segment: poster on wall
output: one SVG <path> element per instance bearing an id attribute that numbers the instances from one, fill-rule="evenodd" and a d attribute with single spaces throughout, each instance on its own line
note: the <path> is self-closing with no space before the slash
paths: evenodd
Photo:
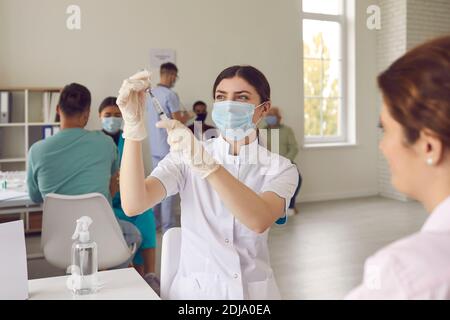
<path id="1" fill-rule="evenodd" d="M 154 49 L 150 49 L 150 67 L 153 69 L 159 69 L 160 66 L 165 63 L 170 62 L 176 64 L 176 54 L 174 49 L 164 49 L 152 48 Z"/>

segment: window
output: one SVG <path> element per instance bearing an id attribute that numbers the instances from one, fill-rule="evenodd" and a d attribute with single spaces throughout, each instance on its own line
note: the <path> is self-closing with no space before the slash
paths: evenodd
<path id="1" fill-rule="evenodd" d="M 347 112 L 346 108 L 345 85 L 346 74 L 345 69 L 345 43 L 346 25 L 344 11 L 344 0 L 302 0 L 302 7 L 303 66 L 304 87 L 304 126 L 305 144 L 336 143 L 348 141 L 346 121 Z"/>

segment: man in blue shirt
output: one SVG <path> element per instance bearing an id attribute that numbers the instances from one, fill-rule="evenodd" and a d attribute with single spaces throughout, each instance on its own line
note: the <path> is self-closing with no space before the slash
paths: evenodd
<path id="1" fill-rule="evenodd" d="M 186 123 L 191 117 L 180 109 L 180 101 L 178 95 L 172 90 L 178 77 L 178 69 L 175 64 L 169 62 L 161 65 L 160 70 L 160 82 L 156 87 L 152 89 L 152 93 L 160 103 L 166 115 L 170 118 Z M 156 168 L 158 164 L 169 152 L 170 148 L 167 142 L 167 130 L 156 128 L 156 123 L 160 120 L 151 100 L 152 99 L 148 99 L 147 106 L 147 120 L 149 128 L 149 137 L 153 168 Z M 176 222 L 172 207 L 173 197 L 168 197 L 154 208 L 155 217 L 157 220 L 157 225 L 161 227 L 162 233 L 175 226 Z"/>
<path id="2" fill-rule="evenodd" d="M 47 194 L 52 193 L 66 195 L 78 195 L 92 193 L 102 193 L 111 204 L 111 179 L 116 179 L 115 174 L 119 168 L 117 148 L 113 140 L 99 131 L 88 131 L 84 129 L 89 119 L 91 99 L 91 95 L 88 89 L 80 84 L 73 83 L 64 87 L 56 110 L 61 120 L 61 130 L 55 135 L 34 144 L 30 149 L 28 156 L 27 181 L 29 195 L 33 202 L 41 204 Z M 141 240 L 140 232 L 130 222 L 119 220 L 125 239 L 129 245 L 136 243 L 139 248 Z"/>

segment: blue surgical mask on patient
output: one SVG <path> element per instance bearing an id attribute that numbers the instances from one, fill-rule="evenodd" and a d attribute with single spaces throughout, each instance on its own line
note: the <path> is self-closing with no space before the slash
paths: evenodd
<path id="1" fill-rule="evenodd" d="M 223 136 L 230 140 L 239 141 L 243 139 L 255 130 L 255 124 L 253 122 L 253 116 L 256 109 L 264 105 L 265 103 L 255 107 L 255 105 L 247 103 L 235 101 L 223 101 L 221 102 L 217 102 L 213 104 L 212 118 L 218 129 L 219 129 Z"/>
<path id="2" fill-rule="evenodd" d="M 116 134 L 120 130 L 122 126 L 123 120 L 121 117 L 106 117 L 102 118 L 102 126 L 105 131 L 111 134 Z"/>
<path id="3" fill-rule="evenodd" d="M 278 118 L 276 116 L 270 115 L 271 116 L 266 116 L 265 118 L 265 122 L 270 126 L 276 126 L 278 123 Z"/>

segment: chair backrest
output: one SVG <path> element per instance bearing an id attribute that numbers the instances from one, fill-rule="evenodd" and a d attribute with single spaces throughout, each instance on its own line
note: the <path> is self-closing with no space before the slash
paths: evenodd
<path id="1" fill-rule="evenodd" d="M 161 299 L 166 300 L 169 298 L 169 293 L 171 285 L 179 267 L 180 253 L 181 249 L 182 235 L 181 228 L 172 228 L 165 232 L 163 236 L 162 242 L 161 257 L 161 272 L 160 289 L 160 293 Z"/>
<path id="2" fill-rule="evenodd" d="M 73 243 L 72 236 L 75 230 L 76 224 L 76 220 L 83 216 L 88 216 L 92 218 L 93 222 L 89 228 L 91 240 L 96 242 L 98 249 L 98 265 L 99 269 L 105 269 L 115 267 L 129 259 L 132 253 L 125 241 L 123 234 L 113 211 L 109 203 L 103 195 L 98 193 L 92 193 L 83 195 L 73 196 L 49 194 L 44 199 L 42 232 L 41 245 L 46 260 L 51 264 L 59 268 L 64 269 L 71 265 L 71 248 Z"/>

